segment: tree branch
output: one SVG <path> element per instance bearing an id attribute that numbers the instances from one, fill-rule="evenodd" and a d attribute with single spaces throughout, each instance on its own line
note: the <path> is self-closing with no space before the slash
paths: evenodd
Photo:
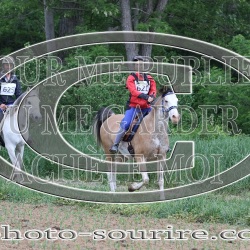
<path id="1" fill-rule="evenodd" d="M 68 7 L 70 8 L 64 7 L 52 7 L 52 9 L 57 10 L 75 10 L 84 11 L 84 9 L 80 8 L 74 8 Z"/>
<path id="2" fill-rule="evenodd" d="M 133 10 L 137 10 L 141 12 L 145 12 L 143 13 L 148 14 L 147 12 L 139 8 L 130 8 Z"/>

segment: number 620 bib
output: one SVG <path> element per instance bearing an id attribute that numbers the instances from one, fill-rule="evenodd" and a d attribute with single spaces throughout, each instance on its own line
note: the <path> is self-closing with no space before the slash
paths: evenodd
<path id="1" fill-rule="evenodd" d="M 138 91 L 145 94 L 148 94 L 150 88 L 150 84 L 146 81 L 135 81 L 135 85 L 137 90 Z"/>
<path id="2" fill-rule="evenodd" d="M 1 85 L 1 90 L 0 95 L 6 95 L 10 96 L 14 95 L 16 87 L 16 84 L 14 83 L 10 83 L 2 82 Z"/>

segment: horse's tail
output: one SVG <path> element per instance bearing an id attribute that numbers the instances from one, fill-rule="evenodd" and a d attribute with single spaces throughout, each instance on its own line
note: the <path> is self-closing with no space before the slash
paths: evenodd
<path id="1" fill-rule="evenodd" d="M 111 109 L 107 107 L 102 107 L 97 113 L 94 119 L 94 134 L 96 138 L 97 144 L 97 146 L 100 146 L 101 139 L 100 136 L 100 129 L 102 125 L 105 121 L 107 119 L 112 115 L 115 114 Z"/>

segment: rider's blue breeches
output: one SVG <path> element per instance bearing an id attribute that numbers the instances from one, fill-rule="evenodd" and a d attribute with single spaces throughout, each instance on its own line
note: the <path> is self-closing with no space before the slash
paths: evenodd
<path id="1" fill-rule="evenodd" d="M 148 114 L 151 110 L 151 108 L 147 108 L 143 109 L 131 107 L 130 109 L 126 110 L 125 115 L 121 122 L 120 127 L 127 131 L 129 129 L 130 125 L 134 119 L 136 115 L 137 114 L 141 112 L 144 116 Z"/>

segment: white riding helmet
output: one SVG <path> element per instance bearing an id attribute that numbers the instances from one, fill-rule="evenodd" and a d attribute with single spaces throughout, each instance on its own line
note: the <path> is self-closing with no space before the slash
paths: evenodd
<path id="1" fill-rule="evenodd" d="M 2 64 L 13 64 L 14 67 L 15 61 L 14 63 L 14 58 L 10 56 L 5 56 L 2 60 Z"/>
<path id="2" fill-rule="evenodd" d="M 2 60 L 2 73 L 6 73 L 11 71 L 13 70 L 15 66 L 15 62 L 13 57 L 9 56 L 5 56 Z"/>

